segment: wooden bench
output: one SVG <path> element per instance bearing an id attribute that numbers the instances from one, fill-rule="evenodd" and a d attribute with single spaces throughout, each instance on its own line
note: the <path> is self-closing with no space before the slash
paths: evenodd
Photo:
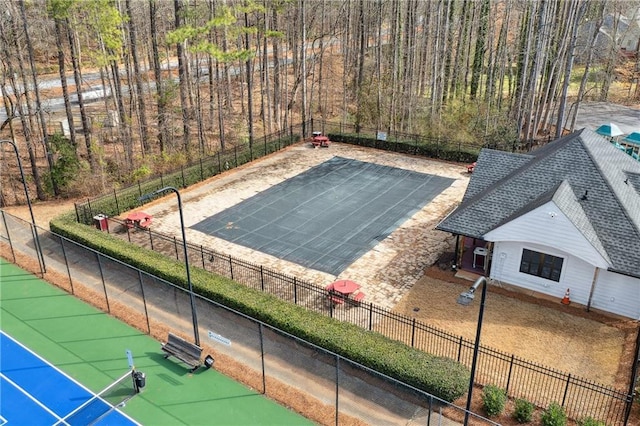
<path id="1" fill-rule="evenodd" d="M 168 332 L 168 339 L 166 343 L 162 345 L 162 349 L 165 353 L 164 358 L 168 358 L 169 356 L 173 356 L 191 367 L 190 372 L 195 371 L 201 364 L 200 358 L 202 352 L 202 348 L 185 340 L 178 336 Z"/>

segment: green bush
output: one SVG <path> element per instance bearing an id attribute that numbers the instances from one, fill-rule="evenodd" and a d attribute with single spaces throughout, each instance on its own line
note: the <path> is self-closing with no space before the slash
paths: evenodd
<path id="1" fill-rule="evenodd" d="M 524 399 L 515 399 L 515 409 L 513 414 L 513 418 L 520 423 L 527 423 L 532 421 L 532 416 L 536 406 L 532 403 Z"/>
<path id="2" fill-rule="evenodd" d="M 330 133 L 328 136 L 332 141 L 346 143 L 366 147 L 408 154 L 434 158 L 448 161 L 467 162 L 471 162 L 476 161 L 480 150 L 480 147 L 467 146 L 460 144 L 452 144 L 445 141 L 427 140 L 418 137 L 414 140 L 392 140 L 382 141 L 378 140 L 374 137 L 361 134 Z"/>
<path id="3" fill-rule="evenodd" d="M 450 402 L 465 394 L 469 381 L 469 371 L 465 366 L 451 359 L 431 355 L 374 332 L 368 331 L 350 323 L 342 322 L 279 299 L 274 296 L 255 290 L 231 280 L 196 267 L 191 267 L 191 279 L 194 292 L 326 349 Z M 75 222 L 75 213 L 70 213 L 53 219 L 50 224 L 51 231 L 182 287 L 188 288 L 183 262 L 140 247 L 88 226 Z"/>
<path id="4" fill-rule="evenodd" d="M 593 418 L 589 416 L 578 420 L 577 423 L 580 426 L 607 426 L 604 422 L 593 419 Z"/>
<path id="5" fill-rule="evenodd" d="M 567 416 L 565 412 L 564 408 L 557 403 L 553 401 L 548 407 L 543 414 L 541 418 L 541 424 L 544 426 L 565 426 L 567 422 Z"/>
<path id="6" fill-rule="evenodd" d="M 499 416 L 504 411 L 507 398 L 505 391 L 493 385 L 488 385 L 484 387 L 482 397 L 483 403 L 483 407 L 486 413 L 490 417 Z"/>

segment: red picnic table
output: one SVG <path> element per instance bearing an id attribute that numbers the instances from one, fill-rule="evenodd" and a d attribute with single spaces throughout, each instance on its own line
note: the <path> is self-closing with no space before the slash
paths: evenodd
<path id="1" fill-rule="evenodd" d="M 152 220 L 152 216 L 146 213 L 141 211 L 133 212 L 128 214 L 125 220 L 125 223 L 128 228 L 138 227 L 141 228 L 148 228 L 151 224 Z"/>
<path id="2" fill-rule="evenodd" d="M 316 147 L 320 146 L 321 147 L 328 147 L 330 143 L 329 138 L 326 136 L 321 135 L 317 135 L 313 137 L 312 142 L 313 146 Z"/>
<path id="3" fill-rule="evenodd" d="M 362 287 L 354 281 L 350 280 L 342 279 L 334 282 L 325 287 L 329 294 L 329 299 L 335 304 L 340 304 L 344 303 L 344 300 L 350 298 L 350 296 L 358 291 Z M 358 292 L 353 299 L 356 302 L 360 302 L 365 296 L 363 292 Z"/>

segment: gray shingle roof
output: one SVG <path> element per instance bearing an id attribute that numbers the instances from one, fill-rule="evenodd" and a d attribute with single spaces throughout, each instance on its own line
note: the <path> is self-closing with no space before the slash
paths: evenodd
<path id="1" fill-rule="evenodd" d="M 611 265 L 610 270 L 640 277 L 640 163 L 616 148 L 604 138 L 589 129 L 583 129 L 526 154 L 515 154 L 486 149 L 481 151 L 467 190 L 459 207 L 444 219 L 436 228 L 444 231 L 481 239 L 486 233 L 547 202 L 553 200 L 563 212 Z"/>

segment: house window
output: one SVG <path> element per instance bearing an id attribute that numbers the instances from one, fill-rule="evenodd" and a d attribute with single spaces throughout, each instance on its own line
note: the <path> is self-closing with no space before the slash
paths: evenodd
<path id="1" fill-rule="evenodd" d="M 526 249 L 523 249 L 522 258 L 520 268 L 520 272 L 540 277 L 554 281 L 559 282 L 564 258 L 562 258 Z"/>

